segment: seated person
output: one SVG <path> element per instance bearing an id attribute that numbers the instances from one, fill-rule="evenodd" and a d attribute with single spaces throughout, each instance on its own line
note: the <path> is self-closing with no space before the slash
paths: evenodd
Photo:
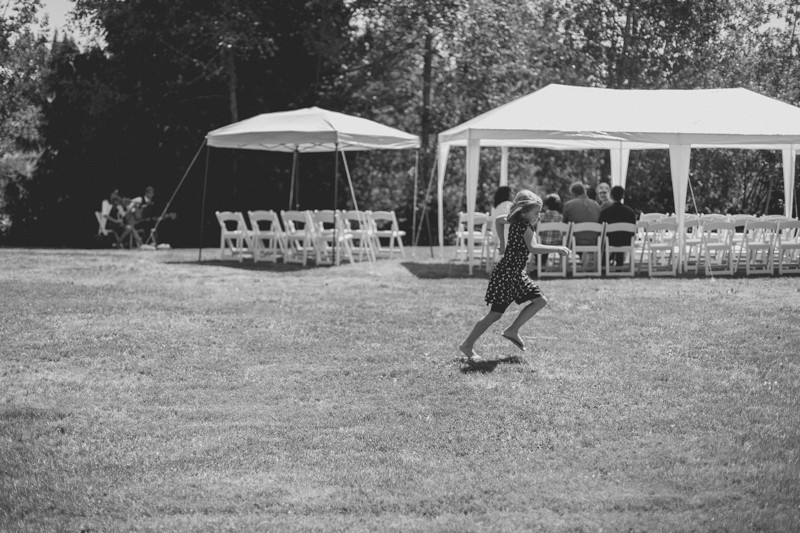
<path id="1" fill-rule="evenodd" d="M 607 182 L 602 182 L 598 184 L 596 190 L 597 196 L 596 200 L 600 205 L 601 211 L 612 204 L 612 201 L 610 197 L 610 186 Z"/>
<path id="2" fill-rule="evenodd" d="M 132 239 L 131 248 L 134 242 L 138 248 L 143 244 L 143 237 L 149 237 L 154 225 L 154 221 L 157 216 L 154 212 L 155 211 L 154 200 L 154 188 L 148 185 L 143 196 L 132 199 L 128 205 L 125 217 L 125 231 L 123 234 L 122 239 L 128 238 Z"/>
<path id="3" fill-rule="evenodd" d="M 565 203 L 563 207 L 563 221 L 576 223 L 585 222 L 598 222 L 600 215 L 600 206 L 588 196 L 585 186 L 580 182 L 575 182 L 570 186 L 570 191 L 575 198 Z M 586 231 L 581 232 L 576 232 L 574 235 L 576 245 L 592 245 L 596 242 L 597 236 L 596 232 Z M 590 268 L 593 263 L 595 253 L 578 254 L 585 269 Z"/>
<path id="4" fill-rule="evenodd" d="M 622 222 L 636 224 L 636 214 L 632 209 L 622 203 L 624 196 L 624 188 L 620 186 L 614 186 L 610 192 L 612 204 L 601 211 L 599 222 L 608 224 Z M 628 232 L 614 232 L 608 234 L 609 246 L 623 246 L 628 245 L 633 234 Z M 623 265 L 625 253 L 610 253 L 610 261 L 611 265 Z"/>
<path id="5" fill-rule="evenodd" d="M 561 203 L 559 195 L 555 193 L 548 194 L 544 201 L 543 209 L 540 213 L 539 222 L 563 222 L 563 216 L 561 213 Z M 544 231 L 538 233 L 538 241 L 542 244 L 562 246 L 562 234 L 558 231 Z M 545 265 L 549 254 L 543 253 L 541 256 L 542 265 Z M 535 257 L 531 266 L 535 266 Z"/>

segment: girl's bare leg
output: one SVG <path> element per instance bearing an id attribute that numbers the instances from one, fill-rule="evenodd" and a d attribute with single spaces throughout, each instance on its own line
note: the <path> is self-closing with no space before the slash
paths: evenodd
<path id="1" fill-rule="evenodd" d="M 476 323 L 466 340 L 459 346 L 459 350 L 468 358 L 473 358 L 479 356 L 474 350 L 474 345 L 481 336 L 487 331 L 489 327 L 502 317 L 503 313 L 490 310 L 485 317 Z"/>
<path id="2" fill-rule="evenodd" d="M 537 313 L 546 306 L 547 302 L 544 297 L 538 297 L 520 311 L 512 323 L 503 333 L 504 336 L 515 340 L 524 346 L 524 343 L 519 336 L 519 329 Z"/>

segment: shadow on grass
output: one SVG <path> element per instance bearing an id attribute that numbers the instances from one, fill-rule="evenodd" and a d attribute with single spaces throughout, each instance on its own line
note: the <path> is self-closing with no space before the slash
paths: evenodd
<path id="1" fill-rule="evenodd" d="M 228 260 L 204 260 L 200 262 L 194 261 L 168 261 L 167 264 L 210 266 L 217 267 L 225 267 L 240 270 L 274 272 L 294 272 L 312 269 L 326 269 L 332 265 L 316 265 L 312 262 L 304 266 L 299 263 L 283 263 L 261 262 L 255 263 L 251 261 L 245 261 L 241 262 Z"/>
<path id="2" fill-rule="evenodd" d="M 488 279 L 489 275 L 485 271 L 484 267 L 476 266 L 473 267 L 473 274 L 470 274 L 468 266 L 464 264 L 452 262 L 446 263 L 432 263 L 402 262 L 401 264 L 412 274 L 418 278 L 423 279 L 464 278 Z"/>

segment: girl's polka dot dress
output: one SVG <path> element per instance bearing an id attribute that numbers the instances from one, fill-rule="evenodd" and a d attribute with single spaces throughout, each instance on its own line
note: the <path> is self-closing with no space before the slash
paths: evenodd
<path id="1" fill-rule="evenodd" d="M 533 292 L 539 288 L 527 274 L 525 270 L 529 255 L 529 251 L 524 241 L 524 235 L 527 228 L 535 231 L 535 227 L 525 220 L 517 220 L 510 224 L 509 232 L 504 255 L 492 272 L 486 293 L 485 300 L 488 304 L 506 304 L 519 300 Z"/>

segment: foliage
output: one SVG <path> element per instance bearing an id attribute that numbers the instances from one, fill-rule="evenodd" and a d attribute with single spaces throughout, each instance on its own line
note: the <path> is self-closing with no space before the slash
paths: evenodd
<path id="1" fill-rule="evenodd" d="M 0 128 L 3 154 L 22 153 L 32 176 L 10 172 L 0 184 L 5 190 L 0 210 L 12 229 L 3 235 L 4 243 L 91 246 L 95 209 L 114 187 L 134 197 L 147 185 L 155 185 L 162 206 L 179 184 L 205 133 L 215 128 L 259 113 L 317 105 L 370 118 L 421 136 L 417 190 L 414 198 L 415 157 L 407 153 L 364 153 L 347 156 L 359 207 L 395 210 L 410 235 L 415 205 L 436 221 L 435 201 L 425 193 L 434 168 L 436 133 L 551 83 L 627 88 L 690 88 L 741 86 L 793 103 L 800 103 L 797 25 L 799 8 L 790 0 L 699 0 L 691 2 L 661 2 L 653 0 L 444 0 L 311 0 L 307 2 L 220 0 L 199 3 L 186 0 L 77 0 L 74 15 L 102 36 L 101 44 L 79 47 L 66 36 L 49 43 L 28 29 L 38 7 L 37 0 L 15 0 L 13 15 L 0 21 L 4 74 Z M 783 186 L 778 155 L 760 152 L 695 150 L 690 176 L 698 210 L 768 212 L 779 210 Z M 203 231 L 210 244 L 217 224 L 209 214 L 218 209 L 287 208 L 291 158 L 285 155 L 211 150 Z M 571 181 L 580 180 L 591 186 L 610 178 L 609 154 L 599 151 L 557 153 L 545 150 L 511 149 L 510 185 L 566 195 Z M 631 155 L 627 202 L 638 210 L 673 211 L 666 153 L 650 151 Z M 202 202 L 204 156 L 200 156 L 170 208 L 180 217 L 162 229 L 173 246 L 197 244 Z M 299 162 L 301 208 L 330 208 L 333 197 L 333 156 L 303 156 Z M 446 234 L 452 230 L 457 212 L 465 208 L 463 149 L 451 153 L 444 189 Z M 488 209 L 499 180 L 499 149 L 482 150 L 478 209 Z M 351 204 L 343 171 L 338 177 L 340 208 Z"/>

